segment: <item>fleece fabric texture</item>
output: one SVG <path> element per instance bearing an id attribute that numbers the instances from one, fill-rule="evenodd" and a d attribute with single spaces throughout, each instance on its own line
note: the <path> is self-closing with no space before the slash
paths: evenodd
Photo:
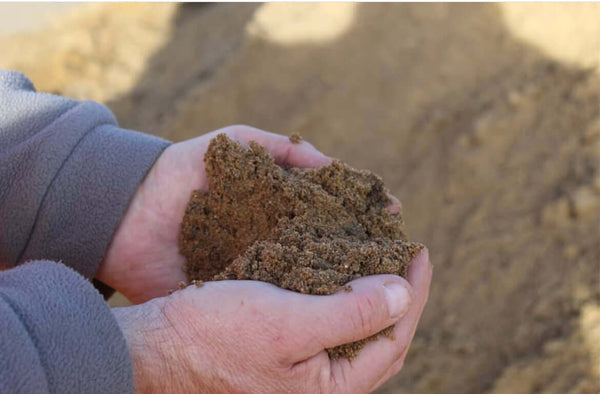
<path id="1" fill-rule="evenodd" d="M 1 371 L 0 392 L 129 392 L 133 390 L 131 363 L 125 341 L 110 310 L 91 284 L 68 267 L 89 279 L 93 277 L 124 212 L 137 187 L 160 154 L 170 143 L 159 138 L 119 128 L 112 113 L 105 106 L 92 102 L 81 102 L 53 95 L 36 92 L 31 82 L 22 74 L 0 70 L 0 268 L 10 268 L 0 272 L 0 349 Z M 28 260 L 50 260 L 55 262 L 34 263 L 17 266 Z"/>
<path id="2" fill-rule="evenodd" d="M 132 365 L 125 340 L 114 318 L 110 318 L 111 313 L 103 298 L 87 280 L 71 269 L 59 263 L 37 260 L 3 272 L 0 276 L 0 334 L 0 393 L 133 393 Z"/>
<path id="3" fill-rule="evenodd" d="M 156 137 L 118 128 L 114 116 L 106 107 L 94 102 L 80 102 L 49 94 L 36 93 L 30 81 L 20 73 L 0 71 L 0 224 L 0 262 L 11 267 L 24 261 L 38 259 L 62 261 L 88 278 L 93 276 L 124 211 L 141 180 L 168 143 Z"/>

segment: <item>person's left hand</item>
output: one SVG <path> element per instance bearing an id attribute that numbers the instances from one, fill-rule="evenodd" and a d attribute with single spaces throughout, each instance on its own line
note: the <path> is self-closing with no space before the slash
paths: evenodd
<path id="1" fill-rule="evenodd" d="M 203 158 L 211 139 L 220 133 L 225 133 L 231 138 L 247 146 L 250 141 L 255 141 L 267 149 L 279 165 L 312 168 L 316 168 L 330 163 L 331 159 L 322 154 L 306 141 L 296 144 L 291 143 L 288 137 L 267 132 L 246 126 L 230 126 L 193 139 L 171 145 L 162 153 L 137 190 L 113 237 L 103 261 L 96 274 L 96 278 L 122 293 L 133 303 L 141 303 L 153 298 L 166 295 L 169 290 L 176 288 L 179 282 L 186 280 L 183 268 L 186 259 L 178 252 L 178 236 L 181 222 L 193 190 L 199 189 L 207 191 L 208 185 Z"/>

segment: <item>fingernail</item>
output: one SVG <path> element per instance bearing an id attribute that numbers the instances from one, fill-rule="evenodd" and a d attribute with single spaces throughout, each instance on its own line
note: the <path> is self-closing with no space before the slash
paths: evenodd
<path id="1" fill-rule="evenodd" d="M 407 288 L 401 284 L 396 282 L 392 282 L 384 285 L 386 292 L 386 298 L 389 312 L 391 319 L 397 319 L 403 316 L 408 311 L 411 301 L 411 296 Z"/>

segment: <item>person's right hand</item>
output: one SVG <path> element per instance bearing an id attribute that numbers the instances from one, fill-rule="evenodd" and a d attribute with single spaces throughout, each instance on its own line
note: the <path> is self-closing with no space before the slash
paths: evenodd
<path id="1" fill-rule="evenodd" d="M 428 254 L 425 249 L 413 261 L 408 274 L 408 282 L 395 274 L 364 277 L 351 282 L 352 291 L 325 296 L 304 295 L 281 289 L 266 283 L 250 281 L 231 281 L 207 282 L 200 288 L 190 286 L 167 297 L 158 298 L 141 305 L 113 310 L 127 340 L 133 361 L 136 392 L 186 393 L 197 392 L 224 393 L 241 392 L 362 393 L 374 390 L 401 369 L 427 299 L 432 272 Z M 368 343 L 354 360 L 330 360 L 324 349 L 361 339 L 376 333 L 395 323 L 394 340 L 384 338 Z"/>

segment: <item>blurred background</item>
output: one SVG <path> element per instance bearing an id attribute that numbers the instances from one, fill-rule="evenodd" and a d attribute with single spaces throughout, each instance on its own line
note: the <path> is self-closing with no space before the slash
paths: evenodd
<path id="1" fill-rule="evenodd" d="M 377 172 L 402 201 L 410 237 L 429 245 L 435 269 L 431 298 L 403 371 L 382 389 L 382 393 L 488 393 L 492 394 L 547 393 L 599 393 L 600 385 L 600 6 L 593 4 L 308 4 L 52 4 L 0 5 L 0 68 L 20 70 L 31 78 L 38 90 L 106 103 L 124 126 L 178 141 L 230 124 L 243 123 L 280 133 L 298 132 L 320 149 L 353 165 Z"/>

